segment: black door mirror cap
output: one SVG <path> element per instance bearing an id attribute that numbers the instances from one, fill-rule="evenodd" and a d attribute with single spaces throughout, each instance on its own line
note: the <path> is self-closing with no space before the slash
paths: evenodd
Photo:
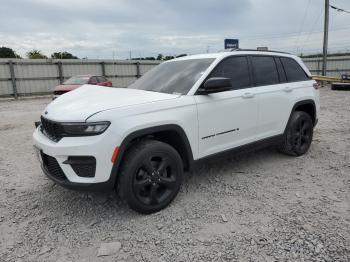
<path id="1" fill-rule="evenodd" d="M 213 77 L 206 80 L 203 86 L 200 90 L 201 93 L 205 93 L 207 94 L 220 92 L 227 91 L 232 89 L 231 81 L 229 78 L 219 77 Z"/>

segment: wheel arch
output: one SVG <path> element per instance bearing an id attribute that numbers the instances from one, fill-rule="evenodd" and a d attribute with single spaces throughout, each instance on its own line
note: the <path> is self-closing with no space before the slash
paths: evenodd
<path id="1" fill-rule="evenodd" d="M 297 111 L 301 111 L 305 112 L 309 114 L 312 120 L 314 127 L 317 123 L 316 114 L 316 106 L 315 101 L 311 99 L 306 99 L 308 100 L 304 100 L 296 102 L 293 107 L 290 114 L 289 119 L 285 128 L 285 130 L 287 129 L 288 125 L 289 124 L 293 113 Z"/>
<path id="2" fill-rule="evenodd" d="M 178 125 L 174 124 L 168 124 L 159 126 L 146 128 L 134 131 L 126 136 L 119 147 L 118 155 L 113 166 L 111 173 L 111 177 L 116 181 L 117 175 L 126 152 L 134 143 L 141 140 L 141 139 L 150 138 L 166 143 L 174 147 L 182 158 L 184 164 L 185 170 L 189 170 L 193 163 L 193 156 L 192 149 L 186 134 L 182 127 Z"/>

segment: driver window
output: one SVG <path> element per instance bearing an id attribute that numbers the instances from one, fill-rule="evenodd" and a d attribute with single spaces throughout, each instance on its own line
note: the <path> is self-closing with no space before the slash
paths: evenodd
<path id="1" fill-rule="evenodd" d="M 223 77 L 231 79 L 232 89 L 237 90 L 235 89 L 240 89 L 247 88 L 251 87 L 251 83 L 250 79 L 248 63 L 247 57 L 241 56 L 233 56 L 235 57 L 230 57 L 223 60 L 212 72 L 208 78 L 215 77 Z"/>

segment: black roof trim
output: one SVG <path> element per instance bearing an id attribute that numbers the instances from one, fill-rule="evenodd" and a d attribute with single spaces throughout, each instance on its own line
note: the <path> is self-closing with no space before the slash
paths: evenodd
<path id="1" fill-rule="evenodd" d="M 239 51 L 248 51 L 261 52 L 265 52 L 269 53 L 267 52 L 276 53 L 289 54 L 291 53 L 278 51 L 273 50 L 263 51 L 265 50 L 249 49 L 234 48 L 232 49 L 226 49 L 230 52 Z"/>

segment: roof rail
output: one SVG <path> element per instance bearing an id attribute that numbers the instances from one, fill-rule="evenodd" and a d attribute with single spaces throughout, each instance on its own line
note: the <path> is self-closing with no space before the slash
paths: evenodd
<path id="1" fill-rule="evenodd" d="M 262 52 L 267 52 L 278 53 L 289 54 L 291 53 L 278 51 L 272 50 L 266 50 L 250 49 L 245 49 L 237 48 L 233 48 L 231 49 L 225 49 L 229 52 L 240 51 L 247 51 Z"/>

